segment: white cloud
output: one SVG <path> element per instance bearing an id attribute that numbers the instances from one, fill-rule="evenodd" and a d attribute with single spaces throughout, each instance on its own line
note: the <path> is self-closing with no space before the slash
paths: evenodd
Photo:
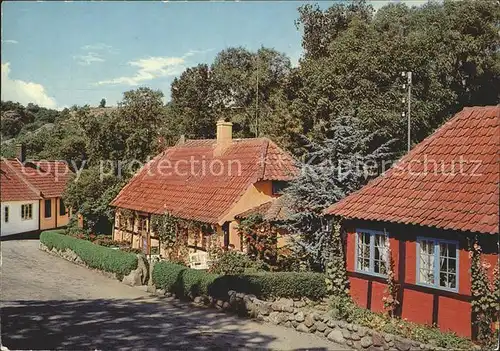
<path id="1" fill-rule="evenodd" d="M 103 51 L 111 53 L 116 53 L 116 49 L 115 49 L 110 45 L 102 43 L 97 43 L 95 44 L 91 44 L 85 45 L 81 47 L 81 50 L 86 51 L 99 51 L 103 52 Z"/>
<path id="2" fill-rule="evenodd" d="M 105 80 L 97 82 L 96 85 L 116 84 L 120 84 L 134 86 L 138 85 L 142 82 L 152 80 L 158 78 L 180 74 L 185 68 L 185 57 L 151 57 L 128 62 L 128 64 L 138 68 L 137 72 L 132 76 L 123 76 L 109 80 Z"/>
<path id="3" fill-rule="evenodd" d="M 429 0 L 372 0 L 367 2 L 374 7 L 373 8 L 377 11 L 382 7 L 391 3 L 394 4 L 403 3 L 407 5 L 409 7 L 417 6 L 421 6 L 427 3 L 428 3 Z"/>
<path id="4" fill-rule="evenodd" d="M 6 39 L 8 40 L 1 40 L 2 43 L 11 44 L 18 44 L 18 41 L 10 39 Z"/>
<path id="5" fill-rule="evenodd" d="M 76 55 L 72 57 L 80 64 L 83 65 L 89 65 L 95 62 L 102 62 L 106 61 L 97 53 L 93 52 L 88 52 L 87 54 L 81 55 Z"/>
<path id="6" fill-rule="evenodd" d="M 38 105 L 49 108 L 56 108 L 57 105 L 55 99 L 49 96 L 42 85 L 34 82 L 27 82 L 20 80 L 10 79 L 10 63 L 1 63 L 1 100 L 9 100 L 18 102 L 22 104 L 26 104 L 31 102 Z"/>

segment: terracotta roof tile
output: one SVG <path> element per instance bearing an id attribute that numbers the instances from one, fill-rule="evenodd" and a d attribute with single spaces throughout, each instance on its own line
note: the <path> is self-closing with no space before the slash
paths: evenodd
<path id="1" fill-rule="evenodd" d="M 500 106 L 465 108 L 417 146 L 386 173 L 370 182 L 364 187 L 328 208 L 325 213 L 350 218 L 395 222 L 474 232 L 495 234 L 499 232 L 499 184 Z M 418 162 L 428 159 L 428 171 Z M 438 167 L 435 173 L 430 160 L 437 160 Z M 401 167 L 407 171 L 402 172 L 395 167 Z M 412 172 L 408 172 L 410 164 Z"/>
<path id="2" fill-rule="evenodd" d="M 61 196 L 72 173 L 67 165 L 65 161 L 33 161 L 22 163 L 16 159 L 1 159 L 2 168 L 1 189 L 1 197 L 2 201 L 28 200 L 51 197 L 59 197 Z"/>
<path id="3" fill-rule="evenodd" d="M 155 158 L 131 179 L 112 202 L 113 206 L 152 213 L 162 213 L 169 212 L 175 216 L 210 223 L 217 223 L 240 198 L 250 185 L 260 180 L 291 180 L 297 175 L 298 171 L 292 158 L 269 139 L 263 138 L 236 139 L 221 152 L 217 152 L 216 140 L 188 140 L 183 144 L 169 148 Z M 170 173 L 161 168 L 170 165 Z"/>

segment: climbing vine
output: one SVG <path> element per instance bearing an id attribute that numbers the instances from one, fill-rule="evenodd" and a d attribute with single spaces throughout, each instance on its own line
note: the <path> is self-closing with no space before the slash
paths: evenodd
<path id="1" fill-rule="evenodd" d="M 244 242 L 247 246 L 247 253 L 252 257 L 258 260 L 261 260 L 269 264 L 274 265 L 276 262 L 278 252 L 277 247 L 277 237 L 278 233 L 277 228 L 273 226 L 270 222 L 264 221 L 262 215 L 258 214 L 248 216 L 247 218 L 241 220 L 238 229 L 242 237 Z"/>
<path id="2" fill-rule="evenodd" d="M 179 220 L 175 217 L 168 213 L 159 215 L 155 214 L 151 215 L 151 228 L 158 237 L 161 244 L 165 247 L 171 249 L 175 244 L 178 230 Z"/>
<path id="3" fill-rule="evenodd" d="M 331 248 L 331 252 L 325 266 L 325 272 L 327 276 L 326 282 L 330 295 L 338 297 L 348 297 L 349 292 L 348 287 L 348 281 L 345 263 L 345 259 L 344 246 L 342 238 L 342 232 L 340 223 L 336 221 L 331 221 L 331 237 L 332 243 Z"/>
<path id="4" fill-rule="evenodd" d="M 395 275 L 394 262 L 390 248 L 387 248 L 388 252 L 388 259 L 387 286 L 384 291 L 386 295 L 381 299 L 383 300 L 384 308 L 391 317 L 393 317 L 397 308 L 400 302 L 397 300 L 397 296 L 399 288 L 398 284 L 396 282 Z"/>
<path id="5" fill-rule="evenodd" d="M 476 317 L 474 323 L 477 328 L 477 339 L 484 345 L 490 345 L 496 340 L 492 331 L 492 324 L 498 320 L 499 308 L 499 271 L 498 264 L 493 271 L 493 280 L 491 281 L 488 276 L 488 270 L 492 267 L 489 263 L 481 259 L 482 253 L 482 249 L 476 237 L 470 248 L 469 255 L 471 262 L 471 276 L 472 310 Z"/>

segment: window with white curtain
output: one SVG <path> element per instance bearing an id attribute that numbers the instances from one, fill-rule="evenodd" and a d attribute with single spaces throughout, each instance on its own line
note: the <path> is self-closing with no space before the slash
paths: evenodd
<path id="1" fill-rule="evenodd" d="M 383 232 L 359 229 L 356 232 L 356 269 L 357 271 L 380 275 L 387 275 L 388 268 L 389 252 L 388 244 L 389 245 L 387 234 Z"/>
<path id="2" fill-rule="evenodd" d="M 417 283 L 423 285 L 428 285 L 437 288 L 458 291 L 458 243 L 454 241 L 424 238 L 417 238 Z"/>

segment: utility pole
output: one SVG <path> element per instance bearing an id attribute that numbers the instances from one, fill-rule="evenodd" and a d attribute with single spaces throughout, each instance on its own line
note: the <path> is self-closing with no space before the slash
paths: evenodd
<path id="1" fill-rule="evenodd" d="M 259 137 L 259 110 L 258 112 L 259 104 L 259 69 L 258 50 L 256 55 L 257 69 L 257 76 L 256 85 L 257 83 L 256 90 L 256 106 L 255 125 L 255 131 L 256 137 Z"/>
<path id="2" fill-rule="evenodd" d="M 407 146 L 408 152 L 410 151 L 411 147 L 411 97 L 412 77 L 412 73 L 413 72 L 410 71 L 406 72 L 402 72 L 402 77 L 406 77 L 407 79 L 406 83 L 403 84 L 403 89 L 407 89 L 407 113 L 403 112 L 402 114 L 403 118 L 407 114 Z M 403 98 L 403 103 L 405 103 L 405 98 Z"/>

